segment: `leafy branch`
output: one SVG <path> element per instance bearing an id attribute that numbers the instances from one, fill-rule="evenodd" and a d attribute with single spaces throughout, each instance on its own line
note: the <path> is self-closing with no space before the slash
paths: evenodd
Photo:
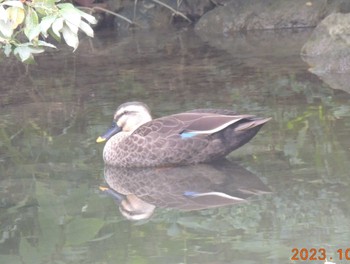
<path id="1" fill-rule="evenodd" d="M 6 56 L 10 56 L 12 53 L 23 62 L 30 62 L 34 61 L 33 55 L 44 52 L 46 47 L 53 48 L 57 47 L 45 40 L 50 36 L 59 41 L 63 38 L 66 44 L 76 50 L 79 44 L 78 31 L 80 30 L 92 38 L 94 34 L 93 30 L 89 24 L 97 24 L 95 17 L 76 8 L 70 3 L 57 3 L 53 0 L 44 0 L 26 1 L 10 0 L 6 1 L 0 0 L 0 47 Z"/>

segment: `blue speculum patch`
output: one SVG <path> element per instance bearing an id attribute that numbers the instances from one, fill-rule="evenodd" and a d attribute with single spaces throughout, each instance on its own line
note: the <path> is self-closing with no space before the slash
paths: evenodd
<path id="1" fill-rule="evenodd" d="M 198 193 L 193 191 L 186 191 L 185 193 L 184 191 L 184 196 L 191 197 L 196 197 Z"/>
<path id="2" fill-rule="evenodd" d="M 182 139 L 190 138 L 196 135 L 196 133 L 192 132 L 184 132 L 180 134 Z"/>

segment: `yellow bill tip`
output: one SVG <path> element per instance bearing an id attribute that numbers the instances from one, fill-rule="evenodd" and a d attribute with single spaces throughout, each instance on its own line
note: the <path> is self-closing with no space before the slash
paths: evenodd
<path id="1" fill-rule="evenodd" d="M 100 143 L 105 141 L 106 139 L 102 137 L 98 137 L 96 140 L 97 143 Z"/>
<path id="2" fill-rule="evenodd" d="M 99 186 L 99 189 L 102 191 L 107 191 L 109 189 L 107 187 Z"/>

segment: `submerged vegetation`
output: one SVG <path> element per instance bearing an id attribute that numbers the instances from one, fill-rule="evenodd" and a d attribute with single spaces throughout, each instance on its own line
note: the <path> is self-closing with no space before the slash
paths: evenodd
<path id="1" fill-rule="evenodd" d="M 168 77 L 165 81 L 170 87 L 150 88 L 145 84 L 151 75 L 146 76 L 142 65 L 134 66 L 122 76 L 115 75 L 116 69 L 109 67 L 104 69 L 106 73 L 103 85 L 114 84 L 116 88 L 94 89 L 95 97 L 105 97 L 108 104 L 97 103 L 94 97 L 89 97 L 93 86 L 81 85 L 82 79 L 76 79 L 88 68 L 78 70 L 79 61 L 64 60 L 64 68 L 51 74 L 49 80 L 44 80 L 48 74 L 40 74 L 30 67 L 25 78 L 14 87 L 15 94 L 2 98 L 0 102 L 3 107 L 0 126 L 0 171 L 2 176 L 0 192 L 1 202 L 1 234 L 3 242 L 0 246 L 0 258 L 10 263 L 21 263 L 21 257 L 31 263 L 67 263 L 109 261 L 125 262 L 153 257 L 159 259 L 160 263 L 171 254 L 179 263 L 182 257 L 198 262 L 205 251 L 209 260 L 219 257 L 223 259 L 234 258 L 250 259 L 246 252 L 247 248 L 262 258 L 268 255 L 272 258 L 284 259 L 289 257 L 290 239 L 295 239 L 309 246 L 323 244 L 325 234 L 330 244 L 341 245 L 337 231 L 346 238 L 349 207 L 347 186 L 349 149 L 347 135 L 350 125 L 349 97 L 330 89 L 314 79 L 310 80 L 300 73 L 283 74 L 277 71 L 254 73 L 259 82 L 239 76 L 240 85 L 229 84 L 223 89 L 213 89 L 221 79 L 236 75 L 237 66 L 226 66 L 225 70 L 204 66 L 209 64 L 218 65 L 220 61 L 208 56 L 199 59 L 203 64 L 199 66 L 195 53 L 191 52 L 191 57 L 182 60 L 181 68 L 185 71 L 192 70 L 191 75 L 181 75 L 183 84 L 202 79 L 204 72 L 210 81 L 199 84 L 200 89 L 192 91 L 179 85 L 175 93 L 169 92 L 172 84 Z M 215 102 L 223 105 L 234 102 L 234 110 L 241 112 L 252 112 L 273 117 L 273 121 L 245 148 L 238 155 L 241 164 L 257 174 L 274 192 L 270 195 L 265 195 L 241 205 L 193 212 L 181 212 L 162 208 L 147 222 L 129 223 L 124 220 L 110 197 L 103 197 L 98 191 L 98 185 L 103 184 L 101 152 L 95 147 L 94 138 L 104 127 L 99 120 L 107 120 L 116 100 L 123 100 L 130 97 L 146 99 L 161 112 L 172 111 L 173 104 L 188 109 Z M 157 83 L 162 83 L 161 75 L 166 73 L 164 67 L 160 67 L 159 75 L 151 72 Z M 163 51 L 158 44 L 158 53 L 167 56 L 171 51 L 169 43 Z M 23 86 L 29 84 L 34 88 L 24 92 Z M 244 155 L 249 146 L 253 148 L 252 153 Z M 335 225 L 339 228 L 335 232 L 331 230 Z M 75 87 L 76 82 L 80 83 L 79 90 Z M 305 236 L 306 227 L 309 231 L 309 236 Z M 77 72 L 73 72 L 71 67 L 78 68 Z M 25 95 L 19 96 L 21 90 Z"/>

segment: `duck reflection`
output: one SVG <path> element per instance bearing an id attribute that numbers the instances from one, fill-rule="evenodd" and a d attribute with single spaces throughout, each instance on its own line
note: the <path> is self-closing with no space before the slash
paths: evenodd
<path id="1" fill-rule="evenodd" d="M 165 208 L 172 208 L 184 211 L 191 211 L 237 204 L 238 203 L 246 202 L 249 197 L 271 192 L 270 190 L 259 178 L 249 171 L 234 163 L 225 160 L 216 163 L 177 167 L 155 168 L 123 168 L 110 166 L 106 166 L 104 172 L 106 182 L 109 187 L 99 187 L 102 191 L 111 195 L 117 201 L 121 214 L 129 220 L 136 220 L 147 219 L 151 217 L 156 207 Z"/>

